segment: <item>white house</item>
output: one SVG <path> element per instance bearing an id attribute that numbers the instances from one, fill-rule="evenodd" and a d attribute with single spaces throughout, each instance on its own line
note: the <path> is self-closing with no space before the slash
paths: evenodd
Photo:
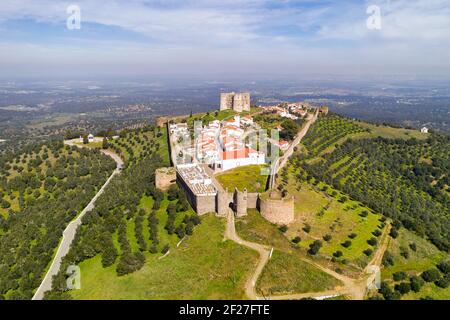
<path id="1" fill-rule="evenodd" d="M 422 127 L 421 129 L 421 133 L 428 133 L 429 129 L 426 127 Z"/>
<path id="2" fill-rule="evenodd" d="M 223 171 L 232 169 L 240 166 L 253 165 L 261 165 L 265 163 L 265 157 L 264 153 L 259 152 L 249 148 L 244 148 L 244 149 L 229 151 L 222 151 L 220 154 L 220 160 L 216 161 L 215 165 L 215 169 L 218 169 Z"/>
<path id="3" fill-rule="evenodd" d="M 93 134 L 89 134 L 88 137 L 88 142 L 90 143 L 94 141 L 94 135 Z"/>

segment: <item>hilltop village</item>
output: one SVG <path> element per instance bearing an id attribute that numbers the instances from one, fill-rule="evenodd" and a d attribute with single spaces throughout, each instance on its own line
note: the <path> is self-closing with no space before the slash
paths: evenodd
<path id="1" fill-rule="evenodd" d="M 214 212 L 219 216 L 225 216 L 231 209 L 238 217 L 247 215 L 247 209 L 258 209 L 263 217 L 275 224 L 288 224 L 294 220 L 294 198 L 286 194 L 280 194 L 273 184 L 273 177 L 284 164 L 294 148 L 299 142 L 297 130 L 302 122 L 314 122 L 319 112 L 328 113 L 327 108 L 316 108 L 307 103 L 294 103 L 274 106 L 250 107 L 250 93 L 237 93 L 233 92 L 220 94 L 220 108 L 212 116 L 208 114 L 197 120 L 190 117 L 159 120 L 159 126 L 167 125 L 171 159 L 174 168 L 162 168 L 156 171 L 156 186 L 165 191 L 175 182 L 184 190 L 191 205 L 199 215 Z M 246 187 L 240 190 L 235 186 L 230 189 L 219 182 L 217 177 L 233 169 L 246 166 L 259 169 L 259 174 L 265 177 L 267 182 L 265 186 L 261 186 L 264 192 L 249 192 Z M 293 131 L 285 139 L 281 138 L 284 129 L 281 123 L 288 119 L 292 122 Z"/>

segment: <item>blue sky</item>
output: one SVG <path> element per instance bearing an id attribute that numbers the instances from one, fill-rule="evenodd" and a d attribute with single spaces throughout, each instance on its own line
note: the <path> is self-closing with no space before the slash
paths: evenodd
<path id="1" fill-rule="evenodd" d="M 403 74 L 450 75 L 450 0 L 351 0 L 347 1 L 329 0 L 318 1 L 292 0 L 117 0 L 110 1 L 90 0 L 71 1 L 55 0 L 2 0 L 0 11 L 0 69 L 3 76 L 74 75 L 93 77 L 100 75 L 124 76 L 166 74 L 237 74 L 243 76 L 258 74 L 357 74 Z M 66 29 L 67 6 L 77 4 L 81 10 L 81 30 Z M 371 5 L 377 5 L 381 11 L 381 30 L 369 30 L 366 25 L 367 9 Z"/>

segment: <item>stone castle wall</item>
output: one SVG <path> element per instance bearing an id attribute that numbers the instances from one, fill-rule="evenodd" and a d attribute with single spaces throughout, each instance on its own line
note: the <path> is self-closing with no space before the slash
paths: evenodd
<path id="1" fill-rule="evenodd" d="M 261 196 L 259 205 L 261 215 L 267 220 L 272 223 L 280 225 L 288 225 L 294 221 L 294 197 L 288 198 L 274 198 L 269 195 L 266 195 L 262 197 Z"/>
<path id="2" fill-rule="evenodd" d="M 198 215 L 202 215 L 207 213 L 216 212 L 216 195 L 198 195 L 194 194 L 190 188 L 178 173 L 176 173 L 177 181 L 178 185 L 185 191 L 188 201 L 192 207 Z"/>
<path id="3" fill-rule="evenodd" d="M 258 209 L 259 207 L 259 193 L 247 193 L 247 208 L 250 209 Z"/>
<path id="4" fill-rule="evenodd" d="M 245 189 L 241 192 L 236 189 L 234 195 L 234 200 L 236 215 L 237 217 L 241 217 L 247 215 L 247 208 L 248 203 L 247 198 L 247 190 Z"/>

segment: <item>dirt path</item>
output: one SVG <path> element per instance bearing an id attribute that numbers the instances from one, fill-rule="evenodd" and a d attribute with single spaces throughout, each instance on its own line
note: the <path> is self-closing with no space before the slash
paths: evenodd
<path id="1" fill-rule="evenodd" d="M 387 248 L 389 243 L 389 235 L 390 225 L 386 226 L 380 246 L 375 253 L 373 258 L 368 265 L 362 272 L 360 277 L 356 279 L 345 276 L 325 267 L 318 263 L 306 257 L 301 258 L 301 260 L 312 265 L 322 271 L 341 281 L 342 285 L 330 290 L 319 292 L 311 292 L 294 294 L 270 296 L 259 296 L 256 292 L 256 283 L 264 268 L 270 258 L 270 247 L 261 244 L 247 241 L 240 238 L 237 234 L 235 228 L 234 212 L 230 209 L 227 216 L 227 220 L 224 238 L 235 242 L 258 252 L 259 258 L 256 268 L 252 275 L 247 281 L 245 285 L 245 292 L 249 299 L 256 300 L 290 300 L 308 298 L 322 299 L 332 297 L 344 295 L 356 300 L 363 300 L 367 292 L 368 284 L 374 282 L 376 275 L 375 273 L 367 274 L 373 266 L 379 267 L 381 263 L 383 255 Z"/>
<path id="2" fill-rule="evenodd" d="M 225 238 L 233 241 L 241 245 L 245 246 L 258 252 L 260 256 L 255 270 L 252 275 L 247 281 L 245 285 L 245 290 L 246 294 L 250 299 L 255 300 L 269 299 L 278 300 L 300 299 L 310 297 L 317 298 L 344 295 L 348 295 L 356 299 L 362 299 L 365 293 L 361 293 L 361 285 L 355 283 L 355 280 L 339 274 L 316 263 L 306 258 L 302 259 L 304 261 L 316 267 L 322 271 L 342 281 L 343 285 L 332 290 L 328 290 L 323 292 L 314 292 L 272 296 L 258 296 L 255 289 L 257 281 L 269 259 L 270 253 L 270 247 L 256 243 L 243 240 L 237 234 L 235 229 L 234 214 L 230 208 L 227 219 L 225 234 Z"/>
<path id="3" fill-rule="evenodd" d="M 254 250 L 258 252 L 260 256 L 258 263 L 255 270 L 253 274 L 247 281 L 245 285 L 245 290 L 246 294 L 250 299 L 255 300 L 263 299 L 256 294 L 255 288 L 257 280 L 262 272 L 264 267 L 269 260 L 270 250 L 267 246 L 243 240 L 238 236 L 235 230 L 234 215 L 231 209 L 229 209 L 226 226 L 225 233 L 225 239 L 231 240 L 241 245 L 245 246 Z"/>
<path id="4" fill-rule="evenodd" d="M 94 208 L 95 203 L 98 198 L 104 191 L 115 175 L 119 174 L 123 166 L 123 161 L 118 155 L 111 151 L 107 150 L 102 150 L 103 153 L 111 157 L 116 163 L 116 168 L 101 188 L 79 215 L 75 219 L 69 223 L 63 233 L 63 238 L 59 245 L 55 255 L 47 272 L 43 280 L 31 300 L 42 300 L 46 291 L 51 290 L 53 276 L 59 272 L 62 260 L 69 251 L 72 243 L 75 237 L 77 228 L 81 225 L 83 216 Z M 68 145 L 76 145 L 69 141 L 64 143 Z"/>

